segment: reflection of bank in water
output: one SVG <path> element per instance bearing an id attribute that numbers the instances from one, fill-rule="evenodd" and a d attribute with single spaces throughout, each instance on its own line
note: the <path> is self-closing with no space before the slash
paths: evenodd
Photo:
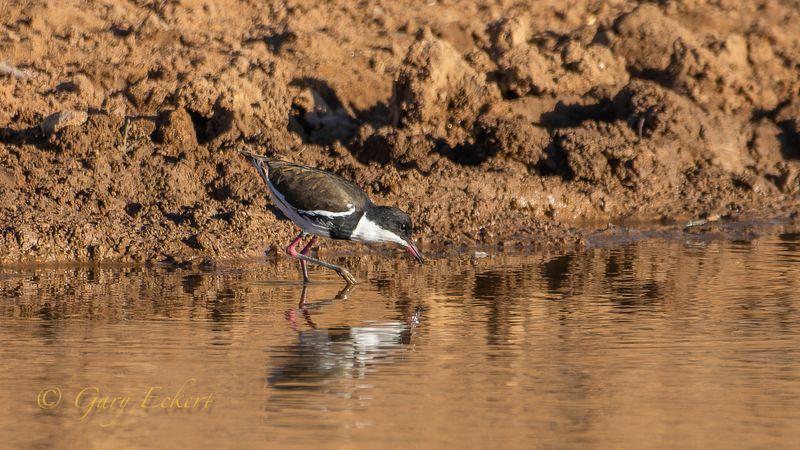
<path id="1" fill-rule="evenodd" d="M 301 308 L 307 324 L 312 328 L 297 332 L 297 344 L 275 348 L 269 362 L 270 371 L 267 380 L 271 387 L 279 389 L 293 389 L 314 390 L 320 388 L 329 381 L 340 379 L 363 379 L 375 366 L 392 362 L 395 355 L 411 343 L 413 332 L 420 319 L 421 310 L 419 309 L 401 321 L 378 322 L 370 323 L 360 326 L 339 326 L 327 328 L 317 328 L 311 317 L 311 311 L 331 302 L 319 302 L 312 304 L 305 303 Z"/>

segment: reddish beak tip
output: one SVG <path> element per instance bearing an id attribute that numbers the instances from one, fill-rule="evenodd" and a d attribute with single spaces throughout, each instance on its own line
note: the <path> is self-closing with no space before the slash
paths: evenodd
<path id="1" fill-rule="evenodd" d="M 417 261 L 422 265 L 424 263 L 424 259 L 414 243 L 410 241 L 406 247 L 407 251 L 414 256 Z"/>

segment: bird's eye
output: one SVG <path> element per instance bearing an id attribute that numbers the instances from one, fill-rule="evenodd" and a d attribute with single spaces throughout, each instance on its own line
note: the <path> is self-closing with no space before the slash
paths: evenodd
<path id="1" fill-rule="evenodd" d="M 402 231 L 406 231 L 408 227 L 406 224 L 400 224 L 400 228 Z"/>

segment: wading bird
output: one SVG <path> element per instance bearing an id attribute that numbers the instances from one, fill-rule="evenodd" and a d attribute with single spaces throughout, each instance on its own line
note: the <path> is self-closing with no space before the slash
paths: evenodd
<path id="1" fill-rule="evenodd" d="M 370 243 L 391 242 L 401 245 L 422 264 L 423 258 L 412 239 L 412 223 L 409 215 L 395 207 L 374 205 L 363 190 L 355 184 L 334 174 L 318 169 L 278 160 L 240 150 L 256 168 L 267 185 L 275 206 L 302 230 L 286 249 L 287 254 L 299 260 L 305 283 L 308 279 L 306 263 L 311 263 L 334 270 L 350 285 L 356 283 L 355 279 L 345 268 L 308 256 L 308 252 L 319 237 Z M 311 239 L 299 253 L 296 247 L 306 235 L 312 235 Z"/>

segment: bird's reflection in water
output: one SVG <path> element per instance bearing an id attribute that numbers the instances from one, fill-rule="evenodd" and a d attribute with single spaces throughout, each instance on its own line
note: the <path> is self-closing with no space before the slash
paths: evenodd
<path id="1" fill-rule="evenodd" d="M 291 326 L 294 331 L 299 331 L 297 321 L 297 315 L 298 311 L 301 313 L 307 325 L 315 330 L 317 327 L 312 318 L 312 311 L 320 309 L 326 305 L 333 303 L 340 300 L 346 300 L 349 292 L 356 286 L 351 284 L 346 286 L 341 290 L 337 294 L 333 299 L 324 300 L 312 303 L 307 303 L 307 286 L 303 286 L 299 303 L 297 309 L 291 309 L 287 311 L 285 315 Z"/>
<path id="2" fill-rule="evenodd" d="M 307 300 L 304 286 L 298 308 L 286 312 L 286 317 L 291 328 L 297 332 L 297 343 L 288 346 L 276 348 L 270 358 L 268 381 L 271 388 L 283 390 L 309 390 L 328 389 L 330 382 L 338 380 L 362 379 L 378 365 L 392 362 L 395 355 L 411 342 L 415 329 L 420 324 L 422 308 L 418 307 L 410 314 L 403 315 L 400 321 L 378 321 L 357 326 L 339 326 L 320 328 L 313 319 L 314 312 L 336 302 L 346 300 L 348 294 L 352 288 L 346 288 L 333 299 L 311 302 Z M 300 315 L 308 330 L 300 323 Z"/>

